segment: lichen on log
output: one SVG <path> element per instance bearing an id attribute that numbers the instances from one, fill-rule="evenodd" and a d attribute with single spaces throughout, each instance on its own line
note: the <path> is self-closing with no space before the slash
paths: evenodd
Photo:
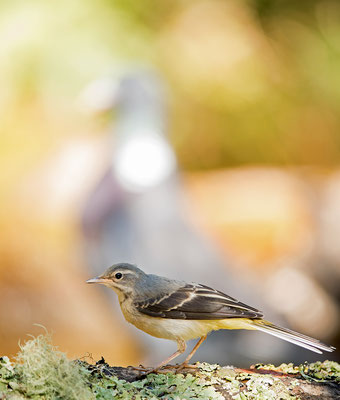
<path id="1" fill-rule="evenodd" d="M 51 337 L 47 334 L 31 339 L 23 345 L 15 360 L 11 362 L 7 357 L 0 357 L 0 400 L 20 400 L 29 398 L 39 400 L 113 399 L 122 400 L 129 399 L 142 400 L 146 399 L 183 400 L 187 399 L 216 400 L 260 400 L 281 399 L 302 400 L 323 399 L 328 400 L 340 398 L 340 366 L 337 362 L 327 361 L 301 365 L 283 364 L 279 366 L 258 364 L 247 369 L 203 363 L 197 363 L 190 368 L 178 371 L 175 366 L 167 366 L 159 372 L 146 375 L 132 367 L 113 367 L 108 365 L 103 358 L 94 364 L 81 360 L 70 360 L 52 344 Z"/>

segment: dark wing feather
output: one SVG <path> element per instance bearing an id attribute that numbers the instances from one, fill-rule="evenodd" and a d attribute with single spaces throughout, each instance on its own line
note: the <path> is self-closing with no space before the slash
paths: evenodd
<path id="1" fill-rule="evenodd" d="M 177 319 L 200 320 L 210 320 L 230 318 L 249 318 L 253 319 L 263 317 L 262 313 L 254 308 L 242 303 L 231 297 L 221 292 L 200 284 L 189 284 L 180 288 L 173 292 L 162 295 L 143 301 L 136 302 L 135 305 L 141 313 L 154 317 Z"/>

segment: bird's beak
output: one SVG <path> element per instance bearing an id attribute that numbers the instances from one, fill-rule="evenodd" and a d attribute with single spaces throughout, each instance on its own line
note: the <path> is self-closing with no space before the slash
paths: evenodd
<path id="1" fill-rule="evenodd" d="M 108 280 L 104 278 L 99 277 L 95 277 L 95 278 L 90 279 L 85 282 L 88 283 L 96 283 L 103 284 L 107 283 Z"/>

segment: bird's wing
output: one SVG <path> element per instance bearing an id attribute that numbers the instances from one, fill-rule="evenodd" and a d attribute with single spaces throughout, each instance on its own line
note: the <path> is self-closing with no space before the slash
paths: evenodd
<path id="1" fill-rule="evenodd" d="M 212 320 L 230 318 L 260 318 L 264 315 L 254 308 L 242 303 L 231 297 L 221 292 L 204 285 L 198 284 L 188 284 L 172 292 L 142 301 L 136 301 L 135 305 L 141 313 L 154 317 L 176 319 L 199 320 Z"/>

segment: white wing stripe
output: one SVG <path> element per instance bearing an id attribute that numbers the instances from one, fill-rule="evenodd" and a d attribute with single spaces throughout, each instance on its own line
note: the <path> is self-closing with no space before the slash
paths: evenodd
<path id="1" fill-rule="evenodd" d="M 193 292 L 189 292 L 188 295 L 188 297 L 181 302 L 175 306 L 171 307 L 165 311 L 175 310 L 180 307 L 184 305 L 187 302 L 191 301 L 194 296 L 195 298 L 195 293 Z"/>
<path id="2" fill-rule="evenodd" d="M 164 300 L 168 298 L 173 294 L 176 293 L 177 290 L 176 290 L 174 291 L 173 291 L 164 295 L 163 297 L 159 299 L 160 298 L 155 298 L 152 302 L 148 303 L 145 303 L 140 306 L 142 308 L 146 308 L 150 306 L 152 306 L 158 304 Z"/>

